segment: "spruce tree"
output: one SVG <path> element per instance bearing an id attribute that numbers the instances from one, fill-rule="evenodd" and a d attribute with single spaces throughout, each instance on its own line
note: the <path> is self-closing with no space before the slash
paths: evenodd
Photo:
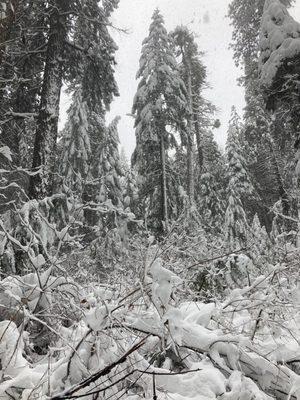
<path id="1" fill-rule="evenodd" d="M 103 117 L 104 111 L 108 108 L 113 96 L 117 94 L 116 86 L 113 74 L 115 62 L 114 55 L 116 47 L 108 31 L 109 19 L 111 13 L 117 5 L 117 0 L 108 0 L 100 4 L 92 0 L 88 2 L 53 0 L 49 2 L 44 25 L 47 38 L 41 95 L 37 119 L 32 167 L 40 172 L 31 176 L 29 192 L 30 196 L 41 198 L 51 194 L 53 190 L 53 173 L 55 162 L 59 108 L 59 104 L 63 80 L 68 84 L 70 90 L 75 91 L 76 87 L 81 83 L 83 100 L 87 101 L 90 109 Z"/>
<path id="2" fill-rule="evenodd" d="M 253 195 L 255 190 L 252 183 L 251 178 L 247 170 L 246 162 L 243 156 L 243 152 L 240 140 L 240 131 L 241 127 L 239 118 L 236 111 L 233 107 L 231 119 L 229 124 L 227 141 L 226 146 L 226 154 L 228 162 L 228 177 L 230 184 L 234 186 L 235 192 L 239 198 L 243 201 L 247 198 Z"/>
<path id="3" fill-rule="evenodd" d="M 121 163 L 118 146 L 119 146 L 119 140 L 117 127 L 120 117 L 116 117 L 111 123 L 107 129 L 105 136 L 97 151 L 97 159 L 94 160 L 96 169 L 98 167 L 98 174 L 100 181 L 97 199 L 100 204 L 109 202 L 116 207 L 123 207 L 123 200 L 121 178 L 124 174 Z"/>
<path id="4" fill-rule="evenodd" d="M 245 247 L 247 243 L 248 233 L 250 228 L 248 224 L 246 214 L 239 196 L 236 190 L 235 186 L 235 182 L 229 181 L 229 192 L 228 203 L 225 214 L 225 243 L 230 251 L 237 251 Z"/>
<path id="5" fill-rule="evenodd" d="M 139 210 L 138 199 L 138 190 L 137 179 L 136 174 L 133 168 L 131 168 L 128 161 L 123 148 L 122 149 L 120 154 L 120 158 L 122 169 L 124 172 L 124 176 L 122 180 L 122 184 L 123 198 L 124 208 L 126 212 L 131 212 L 135 214 L 140 214 Z"/>
<path id="6" fill-rule="evenodd" d="M 89 174 L 90 166 L 91 147 L 88 126 L 88 120 L 87 116 L 88 112 L 86 103 L 82 98 L 82 92 L 80 88 L 74 93 L 72 103 L 70 108 L 68 111 L 68 120 L 64 130 L 62 139 L 63 143 L 61 173 L 65 178 L 64 184 L 75 193 L 78 198 L 82 199 L 83 189 Z"/>
<path id="7" fill-rule="evenodd" d="M 195 169 L 196 164 L 194 160 L 195 152 L 195 137 L 196 139 L 199 169 L 202 172 L 203 164 L 203 132 L 207 126 L 206 115 L 208 102 L 202 97 L 202 91 L 206 84 L 206 69 L 201 59 L 203 54 L 199 51 L 194 35 L 184 26 L 179 26 L 170 34 L 174 42 L 175 50 L 179 65 L 180 74 L 186 86 L 189 111 L 187 118 L 187 127 L 186 134 L 183 138 L 183 144 L 187 150 L 187 192 L 189 197 L 190 203 L 194 201 Z M 209 111 L 213 111 L 212 107 Z"/>
<path id="8" fill-rule="evenodd" d="M 237 65 L 244 68 L 244 75 L 240 81 L 245 88 L 245 98 L 246 102 L 244 131 L 243 136 L 246 152 L 249 156 L 249 167 L 252 175 L 257 183 L 257 188 L 263 203 L 256 205 L 256 212 L 264 216 L 264 224 L 271 228 L 270 214 L 265 211 L 280 199 L 285 205 L 285 210 L 288 215 L 289 205 L 283 167 L 277 162 L 279 158 L 286 158 L 287 147 L 284 143 L 290 140 L 285 127 L 287 114 L 283 112 L 274 113 L 271 121 L 266 109 L 263 95 L 262 86 L 259 81 L 259 41 L 260 27 L 265 0 L 254 0 L 250 2 L 246 0 L 232 0 L 229 7 L 229 15 L 233 28 L 233 34 L 232 47 L 234 51 L 234 58 Z M 292 4 L 294 0 L 281 0 L 282 4 L 288 7 Z"/>
<path id="9" fill-rule="evenodd" d="M 133 105 L 133 112 L 136 117 L 135 121 L 136 135 L 136 147 L 133 158 L 133 163 L 140 177 L 141 184 L 140 191 L 141 201 L 145 208 L 149 209 L 150 223 L 155 229 L 163 231 L 168 229 L 170 208 L 170 192 L 168 164 L 168 150 L 175 145 L 174 131 L 182 132 L 185 128 L 185 120 L 183 116 L 187 113 L 186 91 L 185 86 L 179 75 L 175 58 L 171 46 L 170 39 L 164 26 L 164 21 L 159 11 L 155 9 L 149 31 L 149 36 L 144 40 L 138 73 L 137 77 L 140 81 Z"/>
<path id="10" fill-rule="evenodd" d="M 218 184 L 213 174 L 209 172 L 201 174 L 199 185 L 199 199 L 198 201 L 199 213 L 201 217 L 202 226 L 204 227 L 206 231 L 212 234 L 216 234 L 222 232 L 223 228 L 225 207 L 222 190 L 218 186 Z"/>
<path id="11" fill-rule="evenodd" d="M 255 214 L 252 223 L 249 237 L 248 242 L 250 246 L 250 252 L 251 250 L 253 260 L 256 261 L 263 256 L 268 256 L 270 251 L 270 240 L 267 232 L 265 227 L 261 225 L 259 218 L 257 214 Z"/>

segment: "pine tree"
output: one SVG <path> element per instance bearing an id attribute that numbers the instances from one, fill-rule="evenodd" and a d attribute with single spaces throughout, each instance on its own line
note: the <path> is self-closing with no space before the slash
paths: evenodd
<path id="1" fill-rule="evenodd" d="M 184 132 L 185 122 L 184 116 L 187 112 L 186 101 L 186 92 L 184 82 L 180 79 L 175 58 L 171 48 L 170 39 L 164 26 L 164 22 L 160 13 L 157 9 L 153 15 L 148 37 L 144 40 L 140 62 L 140 68 L 136 76 L 140 81 L 134 101 L 133 112 L 136 116 L 135 124 L 137 144 L 133 158 L 133 164 L 141 177 L 141 186 L 140 191 L 141 201 L 144 207 L 148 207 L 152 226 L 161 231 L 168 229 L 170 208 L 169 203 L 170 195 L 168 179 L 168 150 L 175 145 L 174 131 Z"/>
<path id="2" fill-rule="evenodd" d="M 43 197 L 52 193 L 53 187 L 53 172 L 55 161 L 55 152 L 57 140 L 57 131 L 60 97 L 63 79 L 68 84 L 70 90 L 75 91 L 76 87 L 81 84 L 83 100 L 87 101 L 90 109 L 103 117 L 104 111 L 108 108 L 113 96 L 117 94 L 116 84 L 113 75 L 113 67 L 115 63 L 114 54 L 116 47 L 108 32 L 110 14 L 117 5 L 117 0 L 106 1 L 101 4 L 92 0 L 88 2 L 51 0 L 47 9 L 45 25 L 47 29 L 46 58 L 43 76 L 43 82 L 36 129 L 32 168 L 40 170 L 38 174 L 31 176 L 29 192 L 31 197 Z"/>
<path id="3" fill-rule="evenodd" d="M 208 110 L 210 115 L 214 110 L 210 103 L 205 100 L 202 95 L 202 91 L 206 84 L 206 69 L 202 62 L 201 58 L 203 54 L 199 50 L 194 36 L 185 26 L 178 26 L 171 35 L 173 39 L 175 47 L 176 55 L 178 59 L 181 77 L 185 83 L 187 90 L 187 97 L 189 109 L 189 113 L 187 117 L 187 131 L 185 137 L 183 137 L 183 143 L 187 150 L 187 191 L 190 202 L 194 201 L 195 164 L 194 159 L 195 137 L 196 139 L 199 169 L 201 173 L 203 166 L 203 133 L 210 122 L 206 119 Z"/>
<path id="4" fill-rule="evenodd" d="M 224 201 L 222 197 L 222 192 L 218 186 L 213 174 L 206 172 L 201 175 L 199 185 L 199 199 L 198 201 L 199 213 L 201 217 L 202 226 L 204 227 L 206 231 L 212 234 L 216 234 L 222 232 L 223 228 L 225 206 Z"/>
<path id="5" fill-rule="evenodd" d="M 249 156 L 249 167 L 252 175 L 257 183 L 258 192 L 262 200 L 262 204 L 257 204 L 257 211 L 261 215 L 265 215 L 264 224 L 271 228 L 270 214 L 266 213 L 266 208 L 270 208 L 276 202 L 281 199 L 285 205 L 287 214 L 289 206 L 284 174 L 284 170 L 278 162 L 279 158 L 285 158 L 287 152 L 284 143 L 290 141 L 284 127 L 286 123 L 285 118 L 286 113 L 279 112 L 274 114 L 271 120 L 266 109 L 261 85 L 259 81 L 259 41 L 260 27 L 265 0 L 254 0 L 250 2 L 246 0 L 232 0 L 229 9 L 229 15 L 233 28 L 233 36 L 232 47 L 236 64 L 244 68 L 244 77 L 240 80 L 245 88 L 245 96 L 246 102 L 244 132 L 243 136 L 246 152 Z M 281 3 L 288 7 L 292 4 L 293 0 L 281 0 Z"/>
<path id="6" fill-rule="evenodd" d="M 299 165 L 300 139 L 299 131 L 300 123 L 299 110 L 300 112 L 299 89 L 299 61 L 300 51 L 299 47 L 300 31 L 299 24 L 288 12 L 286 6 L 282 4 L 279 0 L 266 1 L 262 18 L 260 33 L 260 57 L 259 61 L 260 71 L 260 82 L 263 88 L 265 97 L 267 110 L 277 114 L 281 113 L 287 120 L 282 134 L 285 134 L 285 129 L 289 129 L 293 136 L 294 146 L 290 145 L 290 158 L 294 157 L 296 167 L 294 171 L 294 177 L 292 177 L 290 190 L 297 209 L 296 216 L 298 220 L 298 232 L 300 227 Z M 299 235 L 297 241 L 297 246 L 300 246 Z M 294 211 L 291 208 L 290 215 Z"/>
<path id="7" fill-rule="evenodd" d="M 90 170 L 91 154 L 91 149 L 88 125 L 88 120 L 87 116 L 88 112 L 86 102 L 83 101 L 81 89 L 79 89 L 74 93 L 72 103 L 70 108 L 68 111 L 68 120 L 63 133 L 63 147 L 62 156 L 61 173 L 65 178 L 64 184 L 75 193 L 80 200 L 82 198 L 83 190 L 85 184 Z"/>
<path id="8" fill-rule="evenodd" d="M 246 215 L 241 201 L 239 196 L 236 191 L 234 182 L 230 181 L 229 186 L 229 194 L 228 203 L 225 215 L 225 243 L 230 251 L 236 251 L 246 247 L 249 228 Z"/>
<path id="9" fill-rule="evenodd" d="M 270 242 L 268 234 L 265 227 L 261 225 L 259 218 L 256 213 L 252 222 L 251 229 L 251 233 L 249 236 L 248 243 L 250 244 L 250 248 L 252 255 L 252 259 L 257 262 L 260 257 L 269 255 L 270 247 Z"/>
<path id="10" fill-rule="evenodd" d="M 255 190 L 252 183 L 246 167 L 246 162 L 243 155 L 242 147 L 240 141 L 240 121 L 235 109 L 233 107 L 231 119 L 228 130 L 228 134 L 226 146 L 226 152 L 228 163 L 228 177 L 231 185 L 233 185 L 235 192 L 239 198 L 243 201 L 253 195 Z"/>
<path id="11" fill-rule="evenodd" d="M 242 153 L 242 147 L 240 141 L 241 122 L 239 117 L 234 107 L 233 106 L 231 118 L 229 125 L 226 147 L 226 155 L 228 163 L 227 174 L 229 183 L 228 186 L 228 202 L 225 217 L 225 240 L 230 250 L 234 250 L 238 248 L 245 247 L 247 242 L 249 228 L 244 207 L 246 205 L 249 198 L 254 195 L 254 188 L 252 184 L 251 179 L 246 168 L 246 163 Z"/>
<path id="12" fill-rule="evenodd" d="M 118 148 L 119 144 L 119 140 L 117 128 L 120 117 L 116 117 L 111 123 L 108 128 L 105 136 L 97 152 L 97 156 L 96 167 L 99 169 L 98 174 L 100 181 L 98 196 L 98 200 L 100 204 L 102 203 L 111 202 L 115 207 L 123 207 L 123 202 L 121 178 L 124 174 L 122 167 Z"/>
<path id="13" fill-rule="evenodd" d="M 141 214 L 138 210 L 138 191 L 137 178 L 134 170 L 130 166 L 123 148 L 121 150 L 120 159 L 121 165 L 124 172 L 124 176 L 122 180 L 123 200 L 125 212 L 131 212 L 135 214 Z"/>
<path id="14" fill-rule="evenodd" d="M 117 47 L 109 31 L 110 20 L 109 19 L 111 14 L 118 5 L 119 0 L 109 0 L 100 2 L 97 0 L 90 0 L 82 3 L 78 17 L 75 23 L 74 30 L 73 46 L 69 56 L 72 60 L 74 66 L 68 72 L 69 87 L 72 91 L 79 84 L 82 88 L 82 94 L 83 98 L 87 103 L 89 110 L 95 112 L 103 117 L 105 112 L 109 107 L 114 97 L 119 95 L 116 81 L 114 75 L 114 68 L 116 64 L 115 55 Z"/>
<path id="15" fill-rule="evenodd" d="M 49 25 L 48 38 L 46 50 L 46 60 L 44 69 L 42 89 L 36 128 L 34 147 L 32 168 L 40 173 L 30 176 L 29 196 L 33 198 L 42 198 L 52 193 L 53 187 L 53 171 L 55 163 L 55 155 L 57 139 L 60 96 L 63 82 L 63 62 L 65 54 L 65 49 L 68 33 L 68 12 L 70 5 L 68 1 L 53 0 L 50 4 L 48 15 L 49 15 Z"/>

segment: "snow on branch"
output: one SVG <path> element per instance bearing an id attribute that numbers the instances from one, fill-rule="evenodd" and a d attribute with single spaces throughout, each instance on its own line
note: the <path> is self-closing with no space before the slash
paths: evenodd
<path id="1" fill-rule="evenodd" d="M 260 75 L 263 86 L 269 88 L 273 85 L 280 67 L 286 62 L 300 55 L 300 24 L 291 17 L 286 8 L 279 0 L 267 0 L 265 4 L 261 25 L 260 46 L 260 57 L 259 61 L 260 65 Z"/>

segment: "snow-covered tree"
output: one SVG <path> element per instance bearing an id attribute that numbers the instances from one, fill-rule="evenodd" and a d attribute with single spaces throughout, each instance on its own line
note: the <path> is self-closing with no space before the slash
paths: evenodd
<path id="1" fill-rule="evenodd" d="M 235 108 L 233 108 L 228 130 L 228 135 L 226 145 L 226 154 L 228 162 L 228 176 L 229 180 L 235 189 L 235 193 L 239 196 L 242 201 L 247 197 L 251 196 L 254 192 L 254 188 L 246 166 L 246 162 L 243 156 L 243 152 L 242 147 L 240 140 L 240 130 L 241 126 L 239 118 L 236 112 Z"/>
<path id="2" fill-rule="evenodd" d="M 125 211 L 132 212 L 135 214 L 141 214 L 138 210 L 138 197 L 139 199 L 137 180 L 136 174 L 134 169 L 130 166 L 123 148 L 122 147 L 120 155 L 120 160 L 122 167 L 123 172 L 124 170 L 124 176 L 122 180 L 123 199 L 124 207 Z"/>
<path id="3" fill-rule="evenodd" d="M 233 28 L 232 47 L 234 51 L 235 63 L 244 69 L 244 75 L 240 82 L 244 85 L 246 104 L 244 118 L 243 140 L 248 166 L 252 176 L 255 181 L 257 190 L 262 200 L 260 204 L 255 204 L 256 212 L 265 216 L 264 223 L 270 229 L 272 224 L 271 217 L 266 211 L 278 200 L 283 200 L 287 214 L 289 206 L 287 199 L 287 179 L 281 159 L 288 157 L 288 152 L 290 137 L 289 129 L 286 129 L 287 114 L 283 110 L 273 113 L 272 119 L 266 110 L 262 87 L 259 81 L 260 33 L 260 26 L 264 8 L 265 0 L 254 0 L 250 2 L 246 0 L 232 0 L 229 9 L 229 15 Z M 281 0 L 280 4 L 288 7 L 294 2 L 290 0 Z"/>
<path id="4" fill-rule="evenodd" d="M 75 47 L 72 54 L 70 54 L 74 61 L 74 65 L 68 77 L 71 88 L 79 84 L 81 85 L 83 98 L 87 102 L 89 109 L 103 116 L 115 96 L 119 95 L 114 73 L 114 69 L 116 64 L 115 55 L 117 47 L 109 30 L 110 21 L 109 19 L 111 14 L 118 5 L 119 0 L 110 0 L 104 1 L 91 0 L 82 2 L 80 12 L 74 26 L 74 39 Z"/>
<path id="5" fill-rule="evenodd" d="M 176 55 L 179 59 L 179 63 L 180 73 L 186 87 L 187 93 L 188 110 L 189 112 L 187 116 L 187 128 L 185 132 L 182 132 L 183 136 L 182 140 L 187 149 L 187 192 L 189 199 L 189 203 L 192 205 L 195 199 L 195 167 L 194 162 L 195 128 L 194 103 L 195 105 L 196 97 L 200 95 L 198 88 L 203 82 L 205 75 L 205 70 L 198 57 L 199 55 L 198 49 L 193 36 L 186 27 L 180 26 L 171 34 L 175 45 Z M 197 74 L 196 78 L 195 73 L 201 71 L 202 75 Z M 196 90 L 195 86 L 195 80 L 198 84 Z"/>
<path id="6" fill-rule="evenodd" d="M 211 233 L 217 234 L 223 230 L 224 215 L 225 207 L 225 203 L 222 197 L 222 192 L 218 186 L 218 184 L 213 174 L 206 172 L 201 175 L 199 183 L 199 195 L 198 206 L 199 212 L 201 219 L 202 224 L 205 229 Z"/>
<path id="7" fill-rule="evenodd" d="M 234 181 L 230 181 L 229 186 L 229 194 L 228 203 L 225 214 L 225 244 L 227 248 L 231 251 L 237 251 L 242 248 L 246 247 L 249 229 L 250 229 L 247 220 L 246 214 L 239 196 L 238 191 L 236 191 L 235 185 Z"/>
<path id="8" fill-rule="evenodd" d="M 259 61 L 260 71 L 260 82 L 263 88 L 266 102 L 266 108 L 270 111 L 284 116 L 285 120 L 285 124 L 281 132 L 280 138 L 284 138 L 287 130 L 289 131 L 290 143 L 289 147 L 290 151 L 285 163 L 287 168 L 294 172 L 294 176 L 290 178 L 291 197 L 294 197 L 294 201 L 289 203 L 296 203 L 296 218 L 299 220 L 297 229 L 299 232 L 300 222 L 299 169 L 299 153 L 300 143 L 299 134 L 300 120 L 299 116 L 300 106 L 299 96 L 300 92 L 299 88 L 300 30 L 300 23 L 296 21 L 289 13 L 284 4 L 277 0 L 267 0 L 265 5 L 261 23 L 260 36 L 260 57 Z M 285 207 L 285 213 L 293 214 L 291 207 Z M 294 159 L 294 163 L 297 167 L 292 169 L 291 159 Z M 288 203 L 286 198 L 282 200 L 282 206 Z M 284 139 L 281 142 L 285 143 Z"/>
<path id="9" fill-rule="evenodd" d="M 108 31 L 109 19 L 111 13 L 117 5 L 117 0 L 108 0 L 100 4 L 96 1 L 82 2 L 74 0 L 70 1 L 53 0 L 49 4 L 45 17 L 45 21 L 42 25 L 46 27 L 45 37 L 47 38 L 43 78 L 36 128 L 32 168 L 40 172 L 30 177 L 29 193 L 31 197 L 45 197 L 53 192 L 53 173 L 55 162 L 60 97 L 63 81 L 65 80 L 70 90 L 75 91 L 77 85 L 81 85 L 83 98 L 86 102 L 90 102 L 89 108 L 103 117 L 104 110 L 108 108 L 113 96 L 117 94 L 116 84 L 113 75 L 115 62 L 114 55 L 116 47 Z"/>
<path id="10" fill-rule="evenodd" d="M 251 251 L 252 258 L 257 265 L 262 262 L 261 258 L 265 256 L 265 260 L 270 254 L 270 239 L 266 230 L 265 226 L 261 225 L 259 218 L 256 213 L 252 222 L 251 228 L 248 235 L 248 242 L 250 253 Z"/>
<path id="11" fill-rule="evenodd" d="M 124 174 L 120 160 L 119 149 L 118 150 L 119 142 L 118 131 L 117 129 L 120 117 L 116 117 L 110 124 L 103 140 L 97 151 L 96 168 L 98 168 L 98 174 L 100 181 L 98 194 L 97 198 L 100 204 L 109 201 L 115 206 L 122 206 L 123 202 L 121 178 Z"/>
<path id="12" fill-rule="evenodd" d="M 91 148 L 88 127 L 88 112 L 86 103 L 82 98 L 82 93 L 80 88 L 74 94 L 72 104 L 68 111 L 68 120 L 63 133 L 63 145 L 62 154 L 61 173 L 65 178 L 64 184 L 73 191 L 81 198 L 84 186 L 89 173 L 90 167 Z"/>
<path id="13" fill-rule="evenodd" d="M 142 203 L 148 204 L 153 226 L 160 230 L 168 229 L 170 208 L 168 200 L 170 196 L 168 189 L 168 150 L 174 146 L 175 142 L 174 131 L 178 129 L 181 133 L 185 128 L 184 116 L 187 111 L 186 92 L 185 86 L 179 75 L 176 61 L 170 43 L 170 39 L 164 26 L 164 21 L 158 9 L 154 11 L 149 31 L 149 36 L 144 40 L 137 78 L 140 79 L 133 106 L 133 112 L 136 116 L 135 123 L 137 144 L 133 158 L 133 164 L 141 177 L 142 186 L 140 192 Z M 155 203 L 156 210 L 151 209 Z"/>

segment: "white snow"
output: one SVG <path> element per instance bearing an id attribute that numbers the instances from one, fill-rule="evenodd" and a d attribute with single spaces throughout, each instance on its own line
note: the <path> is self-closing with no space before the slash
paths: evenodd
<path id="1" fill-rule="evenodd" d="M 285 6 L 278 0 L 268 0 L 265 4 L 261 25 L 260 50 L 261 50 L 260 59 L 260 75 L 262 84 L 267 87 L 271 87 L 279 69 L 286 60 L 291 60 L 295 57 L 300 55 L 300 24 L 290 16 Z"/>

